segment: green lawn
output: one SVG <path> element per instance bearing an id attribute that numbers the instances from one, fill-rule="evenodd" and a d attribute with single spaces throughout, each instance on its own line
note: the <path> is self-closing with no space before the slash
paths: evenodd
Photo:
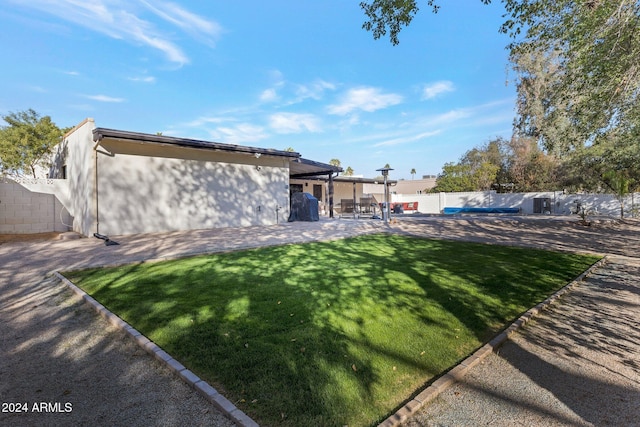
<path id="1" fill-rule="evenodd" d="M 368 235 L 337 241 L 282 246 L 115 268 L 68 272 L 66 276 L 224 394 L 260 424 L 299 426 L 370 426 L 382 421 L 422 386 L 485 343 L 511 321 L 580 274 L 596 261 L 597 257 L 500 246 L 423 239 L 391 235 Z"/>

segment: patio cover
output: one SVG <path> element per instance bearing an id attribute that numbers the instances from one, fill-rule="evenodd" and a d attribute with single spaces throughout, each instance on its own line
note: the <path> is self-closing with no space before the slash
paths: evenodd
<path id="1" fill-rule="evenodd" d="M 299 157 L 290 161 L 290 178 L 311 178 L 316 177 L 320 179 L 325 179 L 325 175 L 329 176 L 343 171 L 342 167 L 335 166 L 328 164 L 317 162 Z"/>

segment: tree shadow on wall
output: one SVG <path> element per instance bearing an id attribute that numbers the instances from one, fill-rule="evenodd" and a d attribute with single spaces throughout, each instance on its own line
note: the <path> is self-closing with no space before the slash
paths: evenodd
<path id="1" fill-rule="evenodd" d="M 261 167 L 231 163 L 208 162 L 189 159 L 175 159 L 144 157 L 135 159 L 145 163 L 143 167 L 124 162 L 119 163 L 117 153 L 114 161 L 109 163 L 112 167 L 101 166 L 99 176 L 99 209 L 101 234 L 129 234 L 168 231 L 274 224 L 280 209 L 287 204 L 286 186 L 288 179 L 282 168 Z"/>

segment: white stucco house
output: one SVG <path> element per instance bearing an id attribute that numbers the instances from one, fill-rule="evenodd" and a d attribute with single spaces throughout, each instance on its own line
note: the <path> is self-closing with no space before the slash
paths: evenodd
<path id="1" fill-rule="evenodd" d="M 196 229 L 269 225 L 288 221 L 291 180 L 309 177 L 323 177 L 330 182 L 341 169 L 331 165 L 303 159 L 300 153 L 101 128 L 96 126 L 93 119 L 86 119 L 67 134 L 56 148 L 50 178 L 67 180 L 68 194 L 65 204 L 71 215 L 73 230 L 87 236 L 97 233 L 108 235 L 118 235 Z M 328 194 L 327 200 L 332 204 L 332 197 Z"/>

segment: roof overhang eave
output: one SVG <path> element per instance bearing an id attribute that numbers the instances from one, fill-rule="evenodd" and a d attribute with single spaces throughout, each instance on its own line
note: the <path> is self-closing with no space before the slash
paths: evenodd
<path id="1" fill-rule="evenodd" d="M 316 177 L 319 179 L 327 179 L 322 177 L 338 173 L 344 171 L 341 167 L 301 158 L 293 159 L 290 162 L 290 178 L 307 178 Z"/>
<path id="2" fill-rule="evenodd" d="M 111 139 L 143 144 L 176 146 L 180 147 L 216 151 L 230 152 L 243 154 L 256 155 L 260 156 L 263 155 L 289 158 L 293 160 L 300 158 L 300 154 L 295 152 L 230 144 L 191 139 L 124 131 L 102 128 L 95 128 L 93 131 L 93 141 L 98 143 L 104 139 Z"/>

